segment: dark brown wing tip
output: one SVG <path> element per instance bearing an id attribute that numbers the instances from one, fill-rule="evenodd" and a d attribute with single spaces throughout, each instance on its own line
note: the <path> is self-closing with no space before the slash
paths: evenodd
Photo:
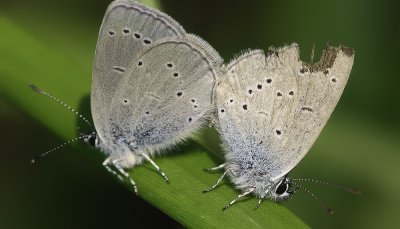
<path id="1" fill-rule="evenodd" d="M 322 71 L 333 66 L 339 52 L 339 51 L 343 51 L 341 52 L 348 57 L 352 57 L 354 54 L 354 50 L 351 48 L 344 46 L 340 45 L 339 47 L 336 47 L 328 45 L 328 47 L 324 50 L 323 51 L 321 57 L 319 61 L 315 63 L 310 63 L 305 65 L 310 69 L 311 72 L 315 72 Z"/>
<path id="2" fill-rule="evenodd" d="M 349 47 L 344 46 L 340 46 L 339 48 L 346 56 L 350 57 L 354 55 L 355 53 L 354 49 L 353 49 Z"/>

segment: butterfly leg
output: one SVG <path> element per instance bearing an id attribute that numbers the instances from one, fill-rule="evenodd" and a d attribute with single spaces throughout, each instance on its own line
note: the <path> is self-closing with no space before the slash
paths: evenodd
<path id="1" fill-rule="evenodd" d="M 102 164 L 107 170 L 107 171 L 116 176 L 119 180 L 123 181 L 123 179 L 120 174 L 119 174 L 115 171 L 112 169 L 111 168 L 109 165 L 110 165 L 110 161 L 111 161 L 110 157 L 106 159 Z"/>
<path id="2" fill-rule="evenodd" d="M 103 166 L 111 173 L 116 176 L 122 181 L 123 181 L 123 177 L 115 171 L 109 166 L 111 164 L 116 168 L 118 172 L 128 179 L 133 187 L 135 194 L 138 194 L 138 190 L 137 189 L 136 184 L 134 181 L 124 169 L 118 164 L 118 160 L 111 160 L 111 158 L 109 157 L 103 162 Z"/>
<path id="3" fill-rule="evenodd" d="M 204 170 L 208 172 L 213 172 L 224 168 L 226 165 L 225 163 L 222 164 L 212 168 L 205 168 Z"/>
<path id="4" fill-rule="evenodd" d="M 130 182 L 133 188 L 136 195 L 138 194 L 138 192 L 137 187 L 135 182 L 125 170 L 119 165 L 118 160 L 112 160 L 112 163 L 115 168 L 123 175 L 128 179 L 129 179 Z"/>
<path id="5" fill-rule="evenodd" d="M 208 189 L 203 191 L 203 193 L 206 193 L 211 191 L 215 189 L 217 186 L 222 180 L 225 176 L 226 176 L 227 172 L 224 172 L 221 177 L 217 180 L 217 182 Z"/>
<path id="6" fill-rule="evenodd" d="M 254 209 L 254 210 L 258 209 L 264 200 L 265 200 L 266 196 L 266 195 L 262 197 L 261 197 L 258 202 L 255 208 Z"/>
<path id="7" fill-rule="evenodd" d="M 146 154 L 141 154 L 141 156 L 142 156 L 149 162 L 150 162 L 160 175 L 164 178 L 167 183 L 171 182 L 170 181 L 166 174 L 162 171 L 158 165 Z"/>
<path id="8" fill-rule="evenodd" d="M 233 200 L 222 209 L 225 210 L 229 207 L 233 205 L 236 201 L 243 197 L 248 195 L 254 191 L 254 188 L 250 188 L 250 189 L 240 194 Z"/>

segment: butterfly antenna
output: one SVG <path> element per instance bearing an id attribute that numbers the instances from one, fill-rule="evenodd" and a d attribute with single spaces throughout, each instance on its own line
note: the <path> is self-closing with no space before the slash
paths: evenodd
<path id="1" fill-rule="evenodd" d="M 320 184 L 331 186 L 340 190 L 346 191 L 353 194 L 360 194 L 362 193 L 361 190 L 353 188 L 340 185 L 336 184 L 329 183 L 325 181 L 316 180 L 312 179 L 304 178 L 294 178 L 291 180 L 296 181 L 302 181 L 311 182 L 315 183 Z"/>
<path id="2" fill-rule="evenodd" d="M 80 135 L 80 136 L 73 139 L 67 141 L 61 144 L 60 145 L 49 150 L 36 156 L 32 159 L 31 158 L 31 163 L 33 164 L 37 162 L 37 161 L 46 157 L 50 154 L 64 147 L 69 144 L 78 140 L 80 140 L 88 137 L 96 133 L 92 133 L 90 134 L 84 135 Z"/>
<path id="3" fill-rule="evenodd" d="M 295 189 L 294 188 L 291 192 L 291 195 L 287 198 L 290 200 L 292 200 L 295 195 L 294 194 L 298 192 L 296 191 L 300 190 L 300 187 L 299 186 L 296 186 Z"/>
<path id="4" fill-rule="evenodd" d="M 324 208 L 328 214 L 332 215 L 334 212 L 334 210 L 326 205 L 323 201 L 316 196 L 309 190 L 303 186 L 294 182 L 291 182 L 294 184 L 299 188 L 305 191 L 316 201 L 320 204 L 320 206 Z"/>
<path id="5" fill-rule="evenodd" d="M 76 115 L 85 122 L 91 127 L 93 126 L 91 122 L 81 114 L 73 108 L 61 100 L 45 91 L 32 84 L 29 84 L 29 85 L 33 91 L 39 94 L 41 94 L 49 98 L 63 106 Z"/>

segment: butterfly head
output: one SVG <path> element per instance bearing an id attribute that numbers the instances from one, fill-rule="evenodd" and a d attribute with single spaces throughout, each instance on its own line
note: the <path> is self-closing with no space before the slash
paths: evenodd
<path id="1" fill-rule="evenodd" d="M 293 193 L 294 195 L 295 190 L 292 190 L 292 183 L 289 177 L 287 176 L 285 176 L 281 179 L 280 179 L 276 182 L 275 183 L 269 191 L 269 194 L 274 200 L 281 201 L 288 199 Z"/>
<path id="2" fill-rule="evenodd" d="M 88 144 L 94 147 L 99 148 L 100 144 L 99 137 L 96 132 L 92 132 L 91 134 L 88 134 L 83 137 L 83 140 Z"/>

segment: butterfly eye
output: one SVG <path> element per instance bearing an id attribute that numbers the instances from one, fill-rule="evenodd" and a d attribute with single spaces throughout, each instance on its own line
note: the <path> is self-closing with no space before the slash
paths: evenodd
<path id="1" fill-rule="evenodd" d="M 97 136 L 96 134 L 93 134 L 86 136 L 83 140 L 88 144 L 91 146 L 93 146 L 93 147 L 97 145 Z"/>
<path id="2" fill-rule="evenodd" d="M 96 137 L 95 136 L 91 136 L 89 139 L 89 141 L 88 141 L 91 146 L 95 146 L 96 142 Z"/>
<path id="3" fill-rule="evenodd" d="M 289 191 L 289 190 L 291 186 L 291 182 L 289 178 L 287 177 L 285 177 L 285 178 L 281 180 L 279 184 L 276 186 L 275 193 L 277 196 L 278 197 L 284 199 L 290 196 L 293 192 Z"/>
<path id="4" fill-rule="evenodd" d="M 282 181 L 278 186 L 275 191 L 277 193 L 275 194 L 281 195 L 285 193 L 288 189 L 289 187 L 288 183 Z"/>

